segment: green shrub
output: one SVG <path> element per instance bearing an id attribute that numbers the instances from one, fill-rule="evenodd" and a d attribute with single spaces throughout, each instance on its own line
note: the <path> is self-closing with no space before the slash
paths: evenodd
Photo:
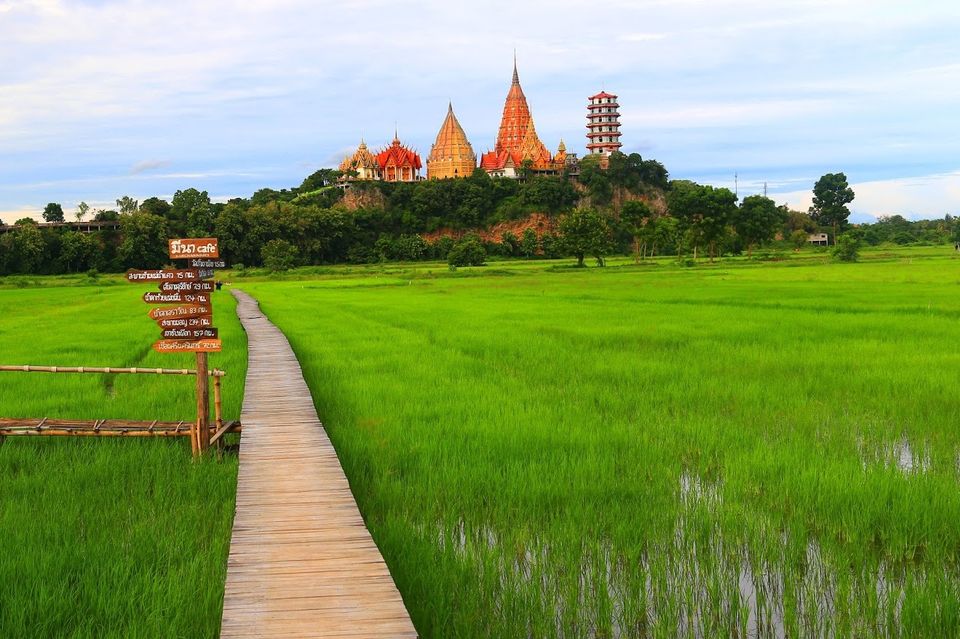
<path id="1" fill-rule="evenodd" d="M 448 255 L 448 264 L 452 266 L 482 266 L 486 258 L 486 251 L 479 237 L 471 234 L 466 236 L 454 245 Z"/>
<path id="2" fill-rule="evenodd" d="M 855 262 L 858 260 L 861 243 L 859 236 L 849 232 L 838 237 L 832 251 L 834 260 L 842 262 Z"/>

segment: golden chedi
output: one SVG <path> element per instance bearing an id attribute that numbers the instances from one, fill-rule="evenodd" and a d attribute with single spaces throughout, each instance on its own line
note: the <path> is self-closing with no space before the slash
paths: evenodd
<path id="1" fill-rule="evenodd" d="M 454 113 L 451 102 L 448 107 L 448 113 L 439 131 L 427 161 L 427 179 L 463 178 L 471 176 L 477 165 L 477 158 L 461 126 Z"/>

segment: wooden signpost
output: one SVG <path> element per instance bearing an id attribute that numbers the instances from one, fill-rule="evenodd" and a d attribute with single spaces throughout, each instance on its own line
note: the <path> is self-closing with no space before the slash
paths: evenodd
<path id="1" fill-rule="evenodd" d="M 161 328 L 161 339 L 153 344 L 153 350 L 163 353 L 194 353 L 196 357 L 197 418 L 192 439 L 192 446 L 195 456 L 204 453 L 210 445 L 209 410 L 209 394 L 207 353 L 222 351 L 222 346 L 217 328 L 213 326 L 211 298 L 216 286 L 209 280 L 213 277 L 215 268 L 226 268 L 225 262 L 219 259 L 219 246 L 216 238 L 186 238 L 168 240 L 168 256 L 174 260 L 188 260 L 188 269 L 140 270 L 128 271 L 126 277 L 129 282 L 159 282 L 159 292 L 146 292 L 142 298 L 146 303 L 164 305 L 152 308 L 148 314 Z"/>

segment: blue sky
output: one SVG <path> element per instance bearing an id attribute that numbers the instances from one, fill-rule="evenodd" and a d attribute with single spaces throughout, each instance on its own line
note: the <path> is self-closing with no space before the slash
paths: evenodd
<path id="1" fill-rule="evenodd" d="M 584 153 L 586 97 L 604 88 L 621 96 L 624 150 L 663 161 L 673 177 L 732 187 L 737 173 L 741 197 L 767 189 L 773 199 L 806 209 L 812 184 L 825 172 L 845 171 L 858 195 L 852 207 L 857 220 L 896 213 L 915 218 L 960 213 L 960 3 L 802 0 L 780 2 L 679 0 L 579 2 L 565 0 L 464 3 L 444 2 L 261 0 L 243 2 L 0 0 L 0 221 L 38 214 L 47 201 L 60 201 L 68 212 L 80 201 L 105 207 L 122 195 L 171 197 L 177 189 L 197 187 L 220 199 L 249 195 L 259 187 L 290 188 L 318 167 L 333 166 L 363 136 L 372 147 L 389 143 L 396 122 L 402 140 L 426 156 L 451 100 L 477 154 L 493 146 L 516 48 L 521 80 L 543 141 L 554 150 L 562 137 L 570 151 Z"/>

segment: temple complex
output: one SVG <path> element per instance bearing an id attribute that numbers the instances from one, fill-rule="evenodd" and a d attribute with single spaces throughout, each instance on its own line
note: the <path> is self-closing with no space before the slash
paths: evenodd
<path id="1" fill-rule="evenodd" d="M 515 55 L 512 80 L 504 105 L 499 130 L 494 148 L 481 155 L 479 166 L 491 176 L 516 178 L 521 176 L 521 169 L 527 168 L 535 174 L 565 174 L 573 176 L 579 174 L 579 161 L 576 153 L 569 153 L 562 139 L 556 154 L 552 154 L 538 136 L 530 109 L 520 84 Z M 341 186 L 347 188 L 352 180 L 381 180 L 391 182 L 413 182 L 421 179 L 421 158 L 416 152 L 401 143 L 396 133 L 392 143 L 375 154 L 370 152 L 363 140 L 354 154 L 345 158 L 338 168 L 345 174 L 340 179 Z M 426 162 L 427 179 L 467 178 L 477 169 L 477 156 L 456 116 L 451 103 Z M 602 91 L 588 99 L 587 129 L 588 153 L 600 156 L 601 167 L 606 168 L 608 155 L 621 149 L 618 96 Z"/>
<path id="2" fill-rule="evenodd" d="M 529 160 L 532 171 L 543 173 L 556 173 L 564 169 L 564 160 L 558 161 L 547 149 L 537 135 L 532 115 L 520 84 L 515 59 L 514 61 L 513 78 L 506 99 L 497 140 L 494 149 L 483 154 L 481 158 L 480 166 L 493 176 L 506 177 L 516 177 L 519 169 Z"/>
<path id="3" fill-rule="evenodd" d="M 448 106 L 447 115 L 440 129 L 427 161 L 427 179 L 433 179 L 458 178 L 469 177 L 477 167 L 477 158 L 461 126 L 454 113 L 451 102 Z"/>

